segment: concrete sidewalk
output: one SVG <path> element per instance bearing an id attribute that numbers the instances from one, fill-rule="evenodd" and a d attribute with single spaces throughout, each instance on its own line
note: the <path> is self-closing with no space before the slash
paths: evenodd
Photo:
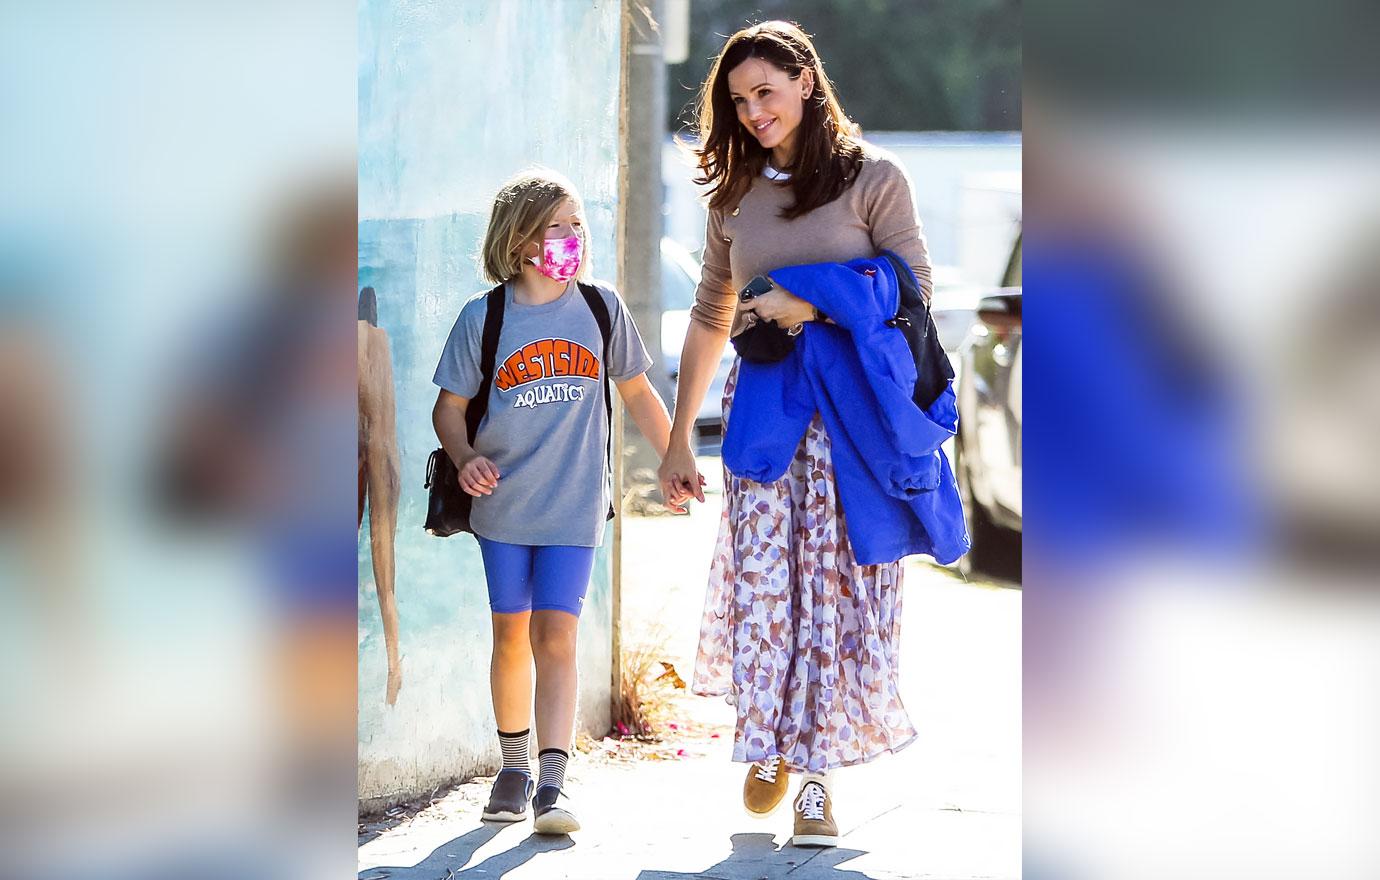
<path id="1" fill-rule="evenodd" d="M 478 819 L 491 781 L 484 779 L 455 787 L 408 819 L 372 826 L 360 849 L 360 880 L 447 880 L 470 877 L 527 880 L 664 880 L 699 877 L 721 880 L 888 880 L 892 878 L 1015 878 L 1020 876 L 1021 635 L 1019 590 L 961 581 L 942 569 L 912 560 L 906 573 L 902 655 L 903 697 L 921 737 L 899 754 L 836 773 L 834 803 L 843 843 L 834 850 L 792 848 L 789 802 L 768 820 L 749 818 L 740 805 L 744 765 L 730 763 L 733 712 L 723 700 L 676 695 L 663 742 L 649 746 L 594 741 L 572 757 L 566 785 L 584 829 L 571 837 L 545 838 L 532 835 L 530 821 L 512 826 L 488 825 Z M 717 493 L 687 518 L 630 518 L 625 525 L 624 571 L 625 639 L 650 641 L 688 681 L 720 499 Z"/>

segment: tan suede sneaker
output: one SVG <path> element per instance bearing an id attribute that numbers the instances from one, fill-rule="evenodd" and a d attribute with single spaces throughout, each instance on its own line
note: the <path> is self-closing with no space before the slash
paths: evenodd
<path id="1" fill-rule="evenodd" d="M 838 829 L 833 817 L 828 791 L 818 782 L 810 781 L 803 785 L 799 796 L 795 802 L 794 832 L 791 842 L 794 846 L 831 847 L 838 845 Z"/>
<path id="2" fill-rule="evenodd" d="M 780 805 L 785 797 L 789 783 L 789 772 L 778 755 L 750 765 L 743 789 L 743 803 L 749 814 L 756 817 L 766 817 L 773 813 Z"/>

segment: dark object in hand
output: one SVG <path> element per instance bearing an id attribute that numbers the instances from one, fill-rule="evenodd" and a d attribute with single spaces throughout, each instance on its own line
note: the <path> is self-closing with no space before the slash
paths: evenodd
<path id="1" fill-rule="evenodd" d="M 731 340 L 736 351 L 743 360 L 754 363 L 773 363 L 784 359 L 793 350 L 795 343 L 794 335 L 774 322 L 752 317 L 756 319 Z M 773 289 L 774 285 L 767 276 L 756 276 L 740 292 L 740 301 L 745 303 Z"/>

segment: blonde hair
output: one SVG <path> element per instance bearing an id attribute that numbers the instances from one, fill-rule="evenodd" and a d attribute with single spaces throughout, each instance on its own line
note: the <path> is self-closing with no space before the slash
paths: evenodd
<path id="1" fill-rule="evenodd" d="M 520 173 L 507 181 L 496 194 L 481 251 L 480 268 L 482 276 L 494 284 L 506 282 L 521 274 L 523 262 L 522 250 L 530 243 L 544 238 L 544 230 L 565 200 L 575 201 L 582 226 L 580 232 L 584 245 L 584 254 L 576 278 L 581 281 L 587 276 L 590 263 L 589 244 L 583 209 L 573 184 L 562 175 L 549 169 L 537 168 Z"/>

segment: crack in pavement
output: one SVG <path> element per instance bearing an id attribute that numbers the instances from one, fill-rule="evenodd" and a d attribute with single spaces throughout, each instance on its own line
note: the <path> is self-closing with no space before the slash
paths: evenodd
<path id="1" fill-rule="evenodd" d="M 904 804 L 896 804 L 891 807 L 869 818 L 862 821 L 845 832 L 842 836 L 846 837 L 868 824 L 889 814 L 903 808 Z"/>

